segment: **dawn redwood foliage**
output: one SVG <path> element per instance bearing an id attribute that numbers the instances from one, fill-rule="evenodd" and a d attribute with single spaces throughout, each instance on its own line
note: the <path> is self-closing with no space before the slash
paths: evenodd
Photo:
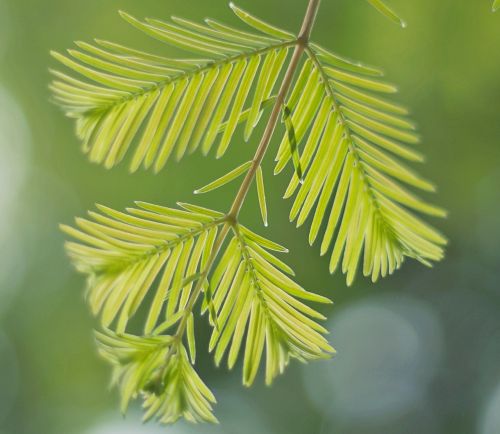
<path id="1" fill-rule="evenodd" d="M 77 270 L 87 276 L 87 299 L 93 313 L 100 318 L 102 330 L 95 333 L 100 354 L 113 366 L 113 383 L 120 388 L 123 412 L 134 397 L 142 396 L 146 416 L 169 424 L 182 417 L 192 421 L 217 421 L 211 410 L 215 398 L 196 372 L 195 311 L 206 313 L 213 330 L 209 345 L 218 365 L 226 356 L 229 369 L 242 357 L 244 385 L 251 386 L 262 363 L 265 367 L 265 381 L 269 385 L 294 357 L 302 362 L 331 356 L 335 352 L 323 335 L 327 332 L 317 321 L 325 318 L 307 303 L 329 303 L 328 299 L 305 290 L 293 280 L 294 273 L 277 255 L 288 250 L 241 225 L 239 213 L 255 180 L 264 225 L 268 219 L 262 162 L 276 134 L 283 134 L 276 153 L 275 175 L 290 167 L 294 169 L 284 198 L 294 198 L 289 218 L 299 226 L 310 220 L 309 244 L 318 242 L 321 254 L 330 256 L 330 273 L 341 269 L 350 285 L 358 271 L 375 281 L 397 270 L 408 256 L 428 265 L 443 258 L 444 237 L 416 214 L 443 217 L 446 212 L 422 199 L 409 189 L 433 191 L 435 187 L 402 162 L 422 162 L 424 157 L 412 147 L 420 140 L 405 108 L 384 98 L 397 88 L 381 80 L 381 70 L 339 56 L 309 40 L 320 1 L 310 0 L 299 34 L 278 29 L 231 4 L 231 8 L 245 26 L 240 29 L 208 18 L 203 24 L 172 16 L 170 21 L 147 19 L 141 21 L 121 11 L 121 16 L 135 28 L 164 43 L 191 53 L 189 58 L 175 59 L 106 41 L 80 42 L 66 54 L 52 53 L 72 74 L 54 69 L 53 97 L 75 121 L 77 134 L 90 161 L 110 168 L 127 159 L 131 173 L 141 168 L 161 171 L 169 161 L 197 151 L 222 157 L 229 146 L 238 146 L 237 127 L 242 123 L 243 139 L 249 141 L 259 121 L 267 121 L 253 159 L 194 192 L 201 195 L 242 177 L 241 186 L 227 213 L 183 203 L 174 208 L 141 202 L 123 212 L 100 205 L 85 218 L 77 218 L 75 227 L 61 226 L 71 239 L 65 247 Z M 404 22 L 380 0 L 367 0 L 382 13 L 404 27 Z M 131 332 L 128 321 L 137 314 L 143 321 L 142 331 Z"/>

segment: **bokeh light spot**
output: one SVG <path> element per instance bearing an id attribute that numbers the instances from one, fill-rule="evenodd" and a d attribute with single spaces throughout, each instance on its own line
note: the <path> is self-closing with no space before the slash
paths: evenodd
<path id="1" fill-rule="evenodd" d="M 18 394 L 18 365 L 17 358 L 13 346 L 4 333 L 0 330 L 0 362 L 1 366 L 0 373 L 0 425 L 10 412 Z"/>
<path id="2" fill-rule="evenodd" d="M 492 394 L 485 407 L 482 416 L 480 420 L 480 428 L 478 432 L 481 434 L 497 434 L 500 430 L 500 382 L 497 387 Z"/>
<path id="3" fill-rule="evenodd" d="M 22 275 L 24 268 L 24 264 L 21 244 L 17 235 L 19 228 L 16 222 L 16 213 L 19 202 L 19 193 L 25 180 L 28 164 L 28 157 L 31 140 L 28 124 L 24 114 L 16 100 L 0 85 L 0 314 L 6 309 L 7 301 L 12 297 L 13 289 Z M 0 2 L 0 17 L 2 7 Z"/>
<path id="4" fill-rule="evenodd" d="M 305 385 L 312 402 L 329 417 L 339 420 L 345 425 L 360 426 L 397 418 L 421 404 L 425 396 L 429 382 L 433 377 L 441 360 L 443 341 L 441 325 L 433 311 L 427 304 L 411 298 L 397 296 L 381 296 L 347 306 L 344 310 L 336 314 L 330 324 L 331 339 L 338 352 L 337 356 L 332 360 L 321 363 L 314 369 L 304 368 Z"/>

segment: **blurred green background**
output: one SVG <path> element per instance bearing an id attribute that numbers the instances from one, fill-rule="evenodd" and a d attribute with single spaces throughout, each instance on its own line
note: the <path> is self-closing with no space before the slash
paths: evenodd
<path id="1" fill-rule="evenodd" d="M 364 0 L 323 0 L 313 39 L 339 53 L 385 68 L 388 78 L 401 86 L 400 101 L 411 108 L 424 139 L 421 146 L 429 161 L 420 170 L 440 187 L 433 200 L 451 210 L 448 220 L 435 222 L 451 240 L 446 259 L 431 270 L 409 261 L 396 275 L 373 285 L 360 277 L 352 288 L 346 288 L 343 276 L 330 276 L 317 248 L 308 248 L 306 230 L 296 230 L 288 221 L 289 203 L 280 199 L 288 177 L 268 178 L 270 229 L 261 229 L 254 191 L 249 197 L 242 215 L 245 223 L 291 249 L 287 262 L 295 268 L 300 283 L 336 301 L 328 311 L 330 339 L 339 352 L 335 359 L 302 366 L 295 362 L 271 389 L 259 384 L 248 390 L 242 389 L 239 369 L 229 373 L 224 368 L 216 369 L 210 356 L 200 349 L 206 348 L 208 331 L 203 320 L 198 325 L 200 354 L 197 368 L 218 397 L 216 412 L 222 423 L 216 427 L 178 425 L 173 427 L 141 426 L 139 409 L 133 409 L 125 420 L 118 413 L 116 393 L 108 391 L 109 368 L 97 358 L 91 331 L 95 324 L 82 300 L 83 279 L 72 271 L 63 251 L 63 237 L 56 226 L 86 212 L 96 202 L 120 209 L 139 199 L 172 206 L 178 199 L 224 210 L 229 206 L 236 184 L 207 197 L 193 198 L 191 192 L 252 155 L 255 143 L 233 147 L 223 161 L 194 155 L 156 175 L 143 172 L 129 177 L 124 165 L 110 172 L 88 163 L 79 150 L 72 123 L 48 100 L 49 66 L 55 66 L 48 49 L 64 50 L 74 41 L 100 37 L 140 47 L 163 49 L 121 21 L 116 11 L 120 8 L 138 16 L 166 17 L 172 14 L 198 19 L 210 16 L 237 24 L 225 0 L 85 0 L 0 0 L 0 434 L 188 434 L 192 433 L 263 434 L 397 434 L 401 433 L 500 434 L 500 14 L 491 14 L 491 0 L 391 0 L 391 4 L 410 24 L 404 31 L 375 12 Z M 238 0 L 238 5 L 281 27 L 295 31 L 300 24 L 307 0 Z M 270 157 L 264 166 L 271 170 Z"/>

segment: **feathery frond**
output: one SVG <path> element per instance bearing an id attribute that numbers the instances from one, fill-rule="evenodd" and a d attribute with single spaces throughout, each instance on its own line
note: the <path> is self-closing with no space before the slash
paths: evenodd
<path id="1" fill-rule="evenodd" d="M 76 78 L 59 71 L 52 71 L 56 79 L 51 85 L 55 100 L 62 106 L 69 117 L 76 119 L 77 135 L 83 143 L 83 149 L 93 163 L 103 163 L 108 169 L 119 163 L 133 146 L 130 170 L 135 171 L 141 166 L 160 171 L 173 154 L 178 161 L 188 152 L 193 152 L 200 147 L 204 153 L 208 154 L 222 129 L 222 134 L 216 152 L 217 157 L 221 157 L 228 147 L 246 102 L 252 99 L 250 90 L 255 87 L 251 108 L 248 112 L 245 130 L 245 140 L 249 138 L 262 113 L 261 104 L 270 98 L 290 48 L 294 43 L 294 36 L 260 21 L 232 5 L 236 16 L 261 33 L 244 32 L 212 20 L 202 24 L 175 17 L 169 22 L 152 19 L 140 21 L 121 11 L 121 16 L 129 23 L 146 34 L 164 43 L 204 57 L 189 59 L 170 59 L 97 39 L 94 45 L 83 42 L 76 42 L 78 49 L 68 50 L 68 55 L 52 52 L 55 58 L 80 77 Z"/>
<path id="2" fill-rule="evenodd" d="M 326 225 L 321 245 L 321 255 L 327 253 L 333 241 L 330 265 L 332 274 L 340 265 L 350 285 L 363 255 L 363 275 L 371 275 L 373 282 L 400 267 L 405 256 L 415 258 L 427 265 L 442 258 L 445 238 L 413 214 L 410 210 L 441 217 L 446 214 L 443 210 L 427 203 L 406 189 L 401 183 L 427 191 L 434 191 L 434 186 L 405 166 L 397 157 L 411 161 L 423 161 L 422 155 L 407 146 L 419 142 L 414 125 L 406 119 L 407 110 L 376 95 L 396 92 L 396 87 L 374 78 L 382 75 L 379 70 L 340 58 L 313 43 L 307 50 L 308 56 L 287 105 L 291 108 L 298 143 L 305 142 L 300 161 L 306 173 L 304 185 L 295 173 L 285 193 L 286 199 L 297 192 L 290 216 L 300 226 L 313 214 L 309 238 L 311 244 L 315 242 L 325 221 Z M 279 148 L 275 173 L 280 173 L 291 159 L 289 138 L 286 134 Z"/>
<path id="3" fill-rule="evenodd" d="M 138 202 L 136 208 L 130 208 L 124 213 L 98 205 L 99 213 L 89 212 L 90 219 L 76 219 L 76 229 L 65 225 L 61 228 L 75 240 L 66 243 L 66 249 L 77 270 L 88 275 L 87 298 L 94 316 L 100 314 L 103 327 L 108 327 L 116 320 L 115 330 L 119 333 L 124 332 L 130 318 L 135 314 L 149 292 L 154 292 L 144 329 L 148 335 L 155 327 L 162 313 L 168 318 L 184 308 L 193 286 L 193 281 L 184 281 L 204 268 L 223 218 L 221 213 L 186 206 L 187 210 L 174 209 Z"/>
<path id="4" fill-rule="evenodd" d="M 105 333 L 96 333 L 97 342 L 100 355 L 108 361 L 113 368 L 113 384 L 119 387 L 121 398 L 121 410 L 125 412 L 131 399 L 142 396 L 146 412 L 144 416 L 145 421 L 153 418 L 164 424 L 173 423 L 182 417 L 191 422 L 207 422 L 218 423 L 212 412 L 212 404 L 216 402 L 213 394 L 202 381 L 190 363 L 185 349 L 182 345 L 176 346 L 171 337 L 166 335 L 156 336 L 136 336 L 128 334 L 119 334 L 109 331 Z M 175 350 L 171 353 L 173 346 Z"/>
<path id="5" fill-rule="evenodd" d="M 286 275 L 295 275 L 290 268 L 268 251 L 271 250 L 284 252 L 286 249 L 255 234 L 244 227 L 240 225 L 233 227 L 234 235 L 213 274 L 210 284 L 214 292 L 214 306 L 217 314 L 218 328 L 214 329 L 210 342 L 210 350 L 215 350 L 215 361 L 218 366 L 227 351 L 230 370 L 236 362 L 242 345 L 244 345 L 243 382 L 247 387 L 252 384 L 258 371 L 265 346 L 266 354 L 266 383 L 270 384 L 277 375 L 283 372 L 291 357 L 304 361 L 328 357 L 334 352 L 322 334 L 327 331 L 313 320 L 325 317 L 298 300 L 300 299 L 322 303 L 331 303 L 328 299 L 306 291 Z M 246 332 L 246 343 L 242 343 Z"/>

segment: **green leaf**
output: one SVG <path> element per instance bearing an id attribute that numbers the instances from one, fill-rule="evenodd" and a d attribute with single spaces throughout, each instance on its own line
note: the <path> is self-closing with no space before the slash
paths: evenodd
<path id="1" fill-rule="evenodd" d="M 268 227 L 268 217 L 267 206 L 264 181 L 262 168 L 259 166 L 257 170 L 256 177 L 256 181 L 258 197 L 259 205 L 264 226 Z"/>
<path id="2" fill-rule="evenodd" d="M 54 70 L 55 81 L 50 85 L 55 100 L 76 123 L 77 133 L 90 160 L 110 168 L 121 162 L 127 154 L 131 153 L 130 169 L 133 173 L 141 167 L 159 172 L 173 156 L 178 160 L 201 147 L 204 154 L 210 151 L 220 131 L 222 137 L 217 149 L 217 157 L 223 156 L 228 147 L 237 125 L 242 118 L 251 114 L 245 135 L 247 139 L 260 118 L 264 103 L 271 95 L 290 48 L 295 43 L 293 35 L 273 28 L 233 6 L 235 14 L 248 24 L 267 35 L 243 32 L 209 20 L 203 25 L 179 18 L 166 21 L 151 19 L 141 21 L 123 12 L 121 16 L 131 25 L 150 36 L 166 44 L 204 57 L 189 59 L 172 59 L 126 47 L 111 42 L 96 40 L 96 44 L 77 42 L 78 50 L 68 50 L 68 55 L 52 52 L 54 58 L 74 73 L 76 77 Z M 254 96 L 251 90 L 254 85 L 257 90 Z"/>
<path id="3" fill-rule="evenodd" d="M 216 328 L 217 329 L 219 329 L 213 298 L 212 290 L 210 284 L 207 283 L 206 288 L 204 294 L 204 299 L 202 311 L 206 308 L 208 308 L 211 322 Z"/>
<path id="4" fill-rule="evenodd" d="M 195 341 L 194 322 L 194 317 L 192 313 L 188 315 L 188 317 L 186 329 L 186 332 L 191 363 L 194 364 L 196 359 L 196 345 Z"/>
<path id="5" fill-rule="evenodd" d="M 237 7 L 234 3 L 230 2 L 229 4 L 231 8 L 238 17 L 247 24 L 252 27 L 262 32 L 274 37 L 284 40 L 289 40 L 294 38 L 294 35 L 291 33 L 280 29 L 265 22 L 264 21 Z"/>
<path id="6" fill-rule="evenodd" d="M 283 121 L 286 127 L 288 138 L 288 142 L 290 145 L 290 151 L 293 163 L 295 168 L 296 174 L 302 184 L 303 182 L 303 172 L 301 166 L 300 160 L 300 156 L 298 150 L 297 141 L 295 133 L 295 129 L 292 122 L 290 109 L 285 105 L 283 107 Z"/>
<path id="7" fill-rule="evenodd" d="M 153 330 L 152 335 L 160 335 L 178 323 L 180 319 L 184 316 L 184 311 L 180 311 L 175 314 L 169 317 L 167 320 L 160 324 Z"/>
<path id="8" fill-rule="evenodd" d="M 407 26 L 406 22 L 401 19 L 394 11 L 381 0 L 367 0 L 371 5 L 383 15 L 392 21 L 404 28 Z"/>
<path id="9" fill-rule="evenodd" d="M 182 288 L 183 288 L 190 284 L 198 280 L 202 277 L 203 277 L 203 273 L 196 273 L 192 275 L 183 280 L 182 284 Z"/>
<path id="10" fill-rule="evenodd" d="M 252 161 L 247 161 L 249 162 L 244 163 L 223 176 L 203 187 L 194 191 L 194 194 L 201 194 L 206 193 L 221 187 L 236 179 L 249 170 L 248 169 L 252 166 Z"/>
<path id="11" fill-rule="evenodd" d="M 238 120 L 238 124 L 248 121 L 249 118 L 253 109 L 253 106 L 251 109 L 247 109 L 241 112 L 241 114 Z M 275 101 L 277 96 L 273 96 L 263 101 L 260 105 L 260 111 L 262 112 L 266 107 L 271 106 Z M 224 122 L 219 126 L 218 133 L 220 133 L 224 131 L 227 127 L 228 126 L 228 122 Z M 252 130 L 253 132 L 253 127 Z"/>

